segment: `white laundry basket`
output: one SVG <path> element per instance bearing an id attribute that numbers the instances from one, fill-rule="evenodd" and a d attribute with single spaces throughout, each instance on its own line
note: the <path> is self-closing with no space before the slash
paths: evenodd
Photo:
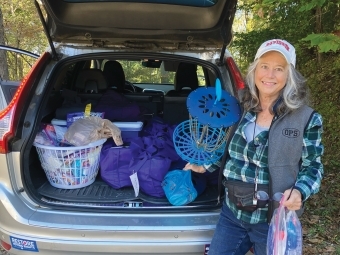
<path id="1" fill-rule="evenodd" d="M 73 189 L 85 187 L 93 183 L 98 173 L 101 148 L 106 139 L 101 139 L 85 146 L 69 147 L 56 147 L 43 145 L 36 143 L 32 144 L 36 147 L 42 167 L 51 185 L 57 188 L 68 189 Z"/>

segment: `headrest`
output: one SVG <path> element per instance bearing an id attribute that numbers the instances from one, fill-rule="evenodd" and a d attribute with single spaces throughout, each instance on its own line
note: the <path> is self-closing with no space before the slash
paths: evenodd
<path id="1" fill-rule="evenodd" d="M 84 90 L 84 91 L 88 90 L 89 83 L 91 85 L 91 89 L 95 91 L 106 90 L 107 88 L 107 83 L 105 78 L 101 70 L 97 69 L 84 69 L 79 72 L 75 85 L 77 89 Z M 97 90 L 94 88 L 97 87 Z"/>
<path id="2" fill-rule="evenodd" d="M 197 74 L 196 69 L 197 71 L 197 65 L 188 63 L 180 63 L 177 69 L 177 71 L 175 77 L 175 90 L 178 91 L 182 90 L 185 86 L 191 88 L 191 90 L 195 90 L 198 86 L 198 81 Z"/>
<path id="3" fill-rule="evenodd" d="M 111 61 L 107 61 L 104 66 L 103 73 L 106 79 L 109 86 L 111 87 L 113 86 L 117 88 L 117 90 L 123 90 L 125 85 L 125 76 L 124 71 L 121 64 L 119 62 L 109 60 Z"/>

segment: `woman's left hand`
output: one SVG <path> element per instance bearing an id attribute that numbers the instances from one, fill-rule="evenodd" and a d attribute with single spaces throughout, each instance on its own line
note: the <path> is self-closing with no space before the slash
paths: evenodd
<path id="1" fill-rule="evenodd" d="M 284 206 L 288 208 L 286 209 L 293 210 L 298 210 L 301 208 L 302 204 L 302 197 L 300 191 L 296 189 L 293 189 L 292 193 L 291 190 L 291 189 L 284 191 L 284 197 L 289 199 L 288 200 L 286 199 L 283 203 Z M 291 192 L 290 198 L 289 195 L 290 193 Z"/>
<path id="2" fill-rule="evenodd" d="M 191 170 L 198 173 L 205 173 L 206 171 L 207 170 L 203 167 L 205 166 L 200 166 L 193 164 L 187 163 L 183 169 L 184 170 Z"/>

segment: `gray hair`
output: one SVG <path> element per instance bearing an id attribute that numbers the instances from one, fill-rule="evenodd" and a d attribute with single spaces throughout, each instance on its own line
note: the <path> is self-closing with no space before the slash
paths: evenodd
<path id="1" fill-rule="evenodd" d="M 308 103 L 308 90 L 306 84 L 306 80 L 290 63 L 288 70 L 288 75 L 287 82 L 284 88 L 282 89 L 280 97 L 283 99 L 276 108 L 279 115 L 286 111 L 291 111 L 297 109 L 303 105 Z M 262 111 L 259 100 L 258 90 L 255 84 L 255 70 L 259 60 L 257 59 L 249 66 L 247 74 L 245 80 L 247 85 L 243 95 L 242 101 L 245 111 L 251 111 L 258 112 Z M 272 109 L 273 105 L 269 110 L 273 113 Z"/>

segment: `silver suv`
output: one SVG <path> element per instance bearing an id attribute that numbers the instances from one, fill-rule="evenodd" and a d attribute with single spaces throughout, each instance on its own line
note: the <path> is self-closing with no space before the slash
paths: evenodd
<path id="1" fill-rule="evenodd" d="M 221 81 L 223 89 L 236 97 L 243 86 L 243 80 L 230 54 L 226 48 L 232 39 L 231 29 L 236 8 L 237 0 L 199 0 L 193 1 L 175 0 L 107 1 L 77 0 L 42 0 L 35 3 L 50 44 L 50 50 L 40 56 L 28 75 L 19 83 L 6 84 L 0 80 L 0 103 L 2 107 L 0 118 L 0 233 L 1 245 L 12 254 L 27 254 L 34 251 L 43 254 L 179 254 L 207 254 L 221 206 L 221 188 L 217 183 L 209 185 L 193 202 L 183 206 L 172 206 L 165 197 L 157 197 L 141 193 L 136 197 L 132 187 L 114 188 L 106 183 L 98 173 L 92 184 L 78 188 L 68 189 L 51 185 L 44 170 L 34 142 L 42 123 L 65 122 L 67 113 L 80 111 L 90 102 L 95 107 L 108 90 L 113 90 L 142 109 L 142 121 L 144 125 L 151 119 L 159 119 L 170 124 L 177 124 L 189 118 L 186 102 L 187 95 L 196 88 L 214 86 L 217 78 Z M 122 121 L 133 121 L 131 112 L 121 111 Z M 107 63 L 120 63 L 110 71 L 106 70 Z"/>

